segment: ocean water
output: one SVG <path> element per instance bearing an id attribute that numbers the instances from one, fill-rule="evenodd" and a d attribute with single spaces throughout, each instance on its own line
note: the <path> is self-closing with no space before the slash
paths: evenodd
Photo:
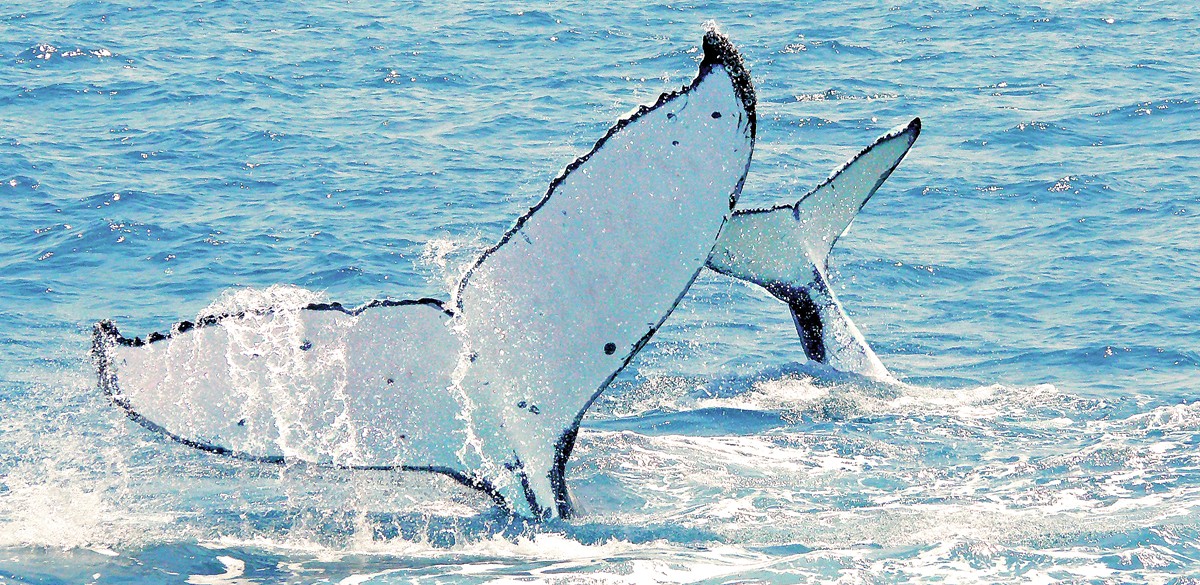
<path id="1" fill-rule="evenodd" d="M 1173 2 L 912 3 L 568 2 L 554 4 L 314 2 L 18 2 L 0 8 L 0 583 L 771 583 L 830 582 L 1197 583 L 1200 578 L 1200 57 L 1196 9 Z M 495 511 L 488 500 L 438 476 L 265 466 L 225 459 L 169 442 L 126 419 L 98 389 L 88 354 L 92 323 L 114 317 L 127 332 L 142 334 L 274 285 L 291 285 L 352 306 L 377 298 L 445 297 L 462 270 L 543 194 L 548 182 L 624 113 L 693 78 L 704 20 L 715 19 L 743 51 L 759 90 L 757 147 L 740 206 L 793 202 L 886 129 L 920 115 L 925 128 L 915 147 L 834 249 L 831 280 L 846 309 L 902 385 L 881 384 L 807 363 L 785 309 L 765 293 L 711 273 L 703 274 L 661 331 L 589 412 L 566 476 L 584 512 L 574 520 L 531 524 Z"/>

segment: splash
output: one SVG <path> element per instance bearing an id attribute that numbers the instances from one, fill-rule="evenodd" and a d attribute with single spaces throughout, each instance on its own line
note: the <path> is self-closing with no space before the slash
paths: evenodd
<path id="1" fill-rule="evenodd" d="M 473 251 L 477 246 L 466 245 L 462 242 L 446 236 L 432 239 L 427 241 L 424 246 L 420 258 L 420 263 L 425 267 L 433 270 L 435 276 L 441 283 L 445 290 L 455 290 L 459 281 L 472 262 L 474 258 L 467 259 L 466 256 L 473 256 L 467 250 Z"/>
<path id="2" fill-rule="evenodd" d="M 264 288 L 244 288 L 227 290 L 202 310 L 197 317 L 198 319 L 207 316 L 258 312 L 262 312 L 269 309 L 297 311 L 311 304 L 323 302 L 327 300 L 323 293 L 292 285 L 274 285 Z"/>
<path id="3" fill-rule="evenodd" d="M 260 444 L 243 446 L 271 452 L 279 451 L 286 457 L 304 460 L 329 460 L 353 466 L 360 457 L 357 439 L 361 433 L 350 417 L 347 375 L 347 356 L 345 343 L 335 341 L 317 356 L 310 355 L 308 333 L 302 314 L 306 306 L 326 300 L 324 294 L 290 285 L 277 285 L 261 289 L 248 288 L 228 291 L 202 311 L 200 315 L 241 315 L 241 319 L 224 319 L 220 330 L 225 336 L 225 362 L 229 364 L 229 389 L 239 407 L 239 416 L 247 430 L 257 427 L 271 430 L 259 434 L 247 433 L 250 437 L 260 437 Z M 332 323 L 329 334 L 333 340 L 343 340 L 352 322 Z M 189 370 L 183 376 L 203 375 Z M 186 355 L 175 356 L 187 364 Z"/>

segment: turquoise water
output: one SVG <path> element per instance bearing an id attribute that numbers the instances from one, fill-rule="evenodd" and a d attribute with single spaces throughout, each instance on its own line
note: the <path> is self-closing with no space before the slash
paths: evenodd
<path id="1" fill-rule="evenodd" d="M 1011 4 L 734 3 L 388 6 L 352 1 L 299 6 L 260 2 L 162 3 L 15 3 L 0 13 L 0 583 L 819 582 L 1195 582 L 1200 564 L 1200 97 L 1195 9 L 1170 3 Z M 567 476 L 585 512 L 575 521 L 529 525 L 497 513 L 486 499 L 433 476 L 268 467 L 223 459 L 167 442 L 129 421 L 99 393 L 87 355 L 92 322 L 115 317 L 129 333 L 159 330 L 238 290 L 290 283 L 353 306 L 374 298 L 444 297 L 461 270 L 541 196 L 550 180 L 624 113 L 693 78 L 704 20 L 716 19 L 745 54 L 759 90 L 758 142 L 741 206 L 793 201 L 886 129 L 920 115 L 925 128 L 915 148 L 834 249 L 832 282 L 847 310 L 903 386 L 880 385 L 808 364 L 784 308 L 762 292 L 713 274 L 703 275 L 665 326 L 586 418 Z"/>

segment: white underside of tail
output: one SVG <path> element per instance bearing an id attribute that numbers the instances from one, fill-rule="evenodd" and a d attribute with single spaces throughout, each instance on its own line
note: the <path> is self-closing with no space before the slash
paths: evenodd
<path id="1" fill-rule="evenodd" d="M 825 261 L 834 242 L 907 151 L 920 127 L 915 123 L 875 143 L 794 206 L 730 214 L 747 173 L 754 141 L 753 88 L 735 50 L 722 35 L 709 31 L 699 74 L 692 84 L 623 119 L 587 154 L 566 168 L 539 202 L 464 277 L 451 306 L 434 301 L 377 302 L 351 311 L 338 305 L 246 306 L 178 325 L 170 332 L 143 340 L 123 338 L 109 321 L 96 325 L 95 351 L 102 388 L 138 422 L 189 446 L 247 459 L 274 462 L 297 461 L 356 468 L 418 469 L 444 473 L 481 490 L 519 514 L 535 517 L 570 513 L 562 474 L 582 413 L 664 322 L 704 266 L 762 285 L 789 304 L 810 356 L 834 367 L 878 378 L 891 378 L 825 283 Z"/>
<path id="2" fill-rule="evenodd" d="M 368 309 L 357 315 L 330 309 L 277 308 L 223 318 L 218 325 L 199 327 L 166 340 L 139 346 L 113 344 L 109 352 L 120 383 L 114 398 L 177 436 L 253 458 L 278 458 L 349 467 L 436 467 L 457 465 L 453 452 L 443 448 L 448 443 L 463 443 L 465 437 L 450 379 L 462 345 L 450 329 L 448 316 L 436 306 L 411 304 Z"/>
<path id="3" fill-rule="evenodd" d="M 260 308 L 201 320 L 144 342 L 122 338 L 110 322 L 97 325 L 96 351 L 102 387 L 139 422 L 193 447 L 262 461 L 301 461 L 352 467 L 387 467 L 436 470 L 483 489 L 521 515 L 537 517 L 569 513 L 562 472 L 583 412 L 671 313 L 701 269 L 740 192 L 749 165 L 754 139 L 753 89 L 734 47 L 719 33 L 709 31 L 698 77 L 688 86 L 623 119 L 551 184 L 549 191 L 464 277 L 452 307 L 432 303 L 378 304 L 349 312 L 340 307 Z"/>

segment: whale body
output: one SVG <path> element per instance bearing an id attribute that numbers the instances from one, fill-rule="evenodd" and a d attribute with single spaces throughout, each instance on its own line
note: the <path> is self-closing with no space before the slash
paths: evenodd
<path id="1" fill-rule="evenodd" d="M 877 378 L 891 377 L 828 289 L 826 260 L 834 242 L 908 151 L 920 130 L 919 119 L 882 137 L 795 204 L 759 210 L 734 210 L 751 161 L 756 128 L 754 87 L 740 55 L 726 37 L 711 27 L 703 38 L 703 58 L 694 81 L 619 120 L 593 147 L 552 181 L 545 196 L 472 265 L 450 299 L 380 300 L 353 309 L 337 303 L 280 306 L 203 316 L 141 339 L 124 337 L 110 320 L 94 327 L 93 350 L 101 388 L 133 420 L 180 443 L 214 453 L 265 463 L 305 462 L 344 468 L 436 472 L 489 495 L 500 507 L 530 518 L 567 517 L 573 512 L 563 474 L 585 411 L 663 324 L 704 267 L 760 285 L 788 304 L 809 359 Z"/>

